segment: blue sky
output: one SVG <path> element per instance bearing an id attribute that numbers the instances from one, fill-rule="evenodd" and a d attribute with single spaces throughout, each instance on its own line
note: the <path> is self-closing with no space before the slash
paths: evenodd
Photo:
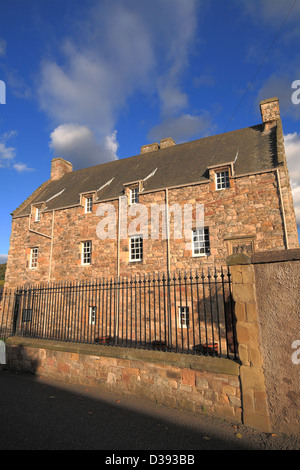
<path id="1" fill-rule="evenodd" d="M 292 83 L 300 78 L 300 1 L 290 0 L 148 0 L 0 0 L 0 79 L 6 84 L 6 104 L 0 104 L 0 263 L 8 252 L 12 213 L 41 183 L 49 178 L 51 160 L 56 155 L 70 160 L 76 169 L 138 154 L 142 145 L 170 136 L 178 143 L 261 123 L 259 100 L 279 96 L 291 180 L 298 222 L 300 226 L 300 168 L 298 160 L 300 153 L 300 104 L 292 103 Z"/>

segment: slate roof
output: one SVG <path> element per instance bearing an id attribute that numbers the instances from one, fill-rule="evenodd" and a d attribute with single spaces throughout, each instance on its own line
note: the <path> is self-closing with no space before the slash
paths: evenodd
<path id="1" fill-rule="evenodd" d="M 144 192 L 159 189 L 199 182 L 208 182 L 208 167 L 236 161 L 234 167 L 235 175 L 239 175 L 273 169 L 277 166 L 276 144 L 277 134 L 276 126 L 268 133 L 263 133 L 264 125 L 259 125 L 180 144 L 124 159 L 117 160 L 65 174 L 60 180 L 46 182 L 13 213 L 14 217 L 24 216 L 30 214 L 31 204 L 46 202 L 46 211 L 76 205 L 80 203 L 80 193 L 95 191 L 104 186 L 98 193 L 98 201 L 110 200 L 115 199 L 122 195 L 124 190 L 124 184 L 147 178 L 144 182 Z"/>

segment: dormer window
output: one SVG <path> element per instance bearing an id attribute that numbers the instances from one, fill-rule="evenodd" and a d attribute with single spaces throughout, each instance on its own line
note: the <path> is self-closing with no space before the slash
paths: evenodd
<path id="1" fill-rule="evenodd" d="M 39 222 L 41 218 L 41 207 L 36 207 L 35 210 L 35 222 Z"/>
<path id="2" fill-rule="evenodd" d="M 92 212 L 93 202 L 93 197 L 91 196 L 87 196 L 85 199 L 85 213 L 90 213 Z"/>
<path id="3" fill-rule="evenodd" d="M 219 190 L 226 189 L 230 187 L 229 172 L 228 170 L 223 170 L 225 171 L 219 171 L 215 173 L 216 189 Z"/>
<path id="4" fill-rule="evenodd" d="M 130 189 L 130 202 L 131 206 L 133 204 L 138 204 L 139 200 L 139 194 L 137 186 L 136 188 L 134 188 Z"/>

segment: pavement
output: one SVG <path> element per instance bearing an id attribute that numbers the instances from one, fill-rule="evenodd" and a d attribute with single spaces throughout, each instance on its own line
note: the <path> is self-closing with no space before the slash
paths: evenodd
<path id="1" fill-rule="evenodd" d="M 33 375 L 13 372 L 1 369 L 0 374 L 0 450 L 101 450 L 97 463 L 114 464 L 124 464 L 140 468 L 144 465 L 185 463 L 196 464 L 202 450 L 300 450 L 300 441 L 296 438 L 259 432 L 241 425 L 235 425 L 206 415 L 172 409 L 149 402 L 110 392 L 100 387 L 79 386 L 37 378 Z"/>

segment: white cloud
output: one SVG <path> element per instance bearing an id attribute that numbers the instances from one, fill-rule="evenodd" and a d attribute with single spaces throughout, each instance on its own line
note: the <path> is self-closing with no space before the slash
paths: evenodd
<path id="1" fill-rule="evenodd" d="M 0 136 L 0 168 L 3 167 L 9 167 L 14 159 L 16 155 L 16 149 L 8 144 L 8 141 L 16 135 L 16 131 L 10 131 L 5 133 Z"/>
<path id="2" fill-rule="evenodd" d="M 14 147 L 8 147 L 5 142 L 0 142 L 0 167 L 2 167 L 9 166 L 10 162 L 15 158 L 16 150 Z"/>
<path id="3" fill-rule="evenodd" d="M 295 209 L 297 224 L 300 227 L 300 133 L 294 132 L 295 133 L 285 135 L 284 137 L 287 161 L 291 183 L 293 198 Z"/>
<path id="4" fill-rule="evenodd" d="M 35 170 L 34 169 L 27 166 L 27 164 L 21 162 L 17 162 L 12 165 L 15 170 L 19 173 L 27 172 L 31 172 Z"/>
<path id="5" fill-rule="evenodd" d="M 290 13 L 289 20 L 289 26 L 291 26 L 291 23 L 296 25 L 300 18 L 300 6 L 299 2 L 294 3 L 293 1 L 289 2 L 285 0 L 253 0 L 250 2 L 237 2 L 244 10 L 248 17 L 250 14 L 255 21 L 259 21 L 263 20 L 264 23 L 272 23 L 274 26 L 279 28 L 285 17 Z M 289 12 L 293 6 L 292 13 Z"/>
<path id="6" fill-rule="evenodd" d="M 205 113 L 204 113 L 200 115 L 183 114 L 177 117 L 173 117 L 167 118 L 149 132 L 148 137 L 150 141 L 158 141 L 163 138 L 172 137 L 177 144 L 188 140 L 192 138 L 199 138 L 205 136 L 213 127 L 210 117 Z"/>
<path id="7" fill-rule="evenodd" d="M 189 55 L 193 47 L 196 30 L 196 8 L 200 7 L 197 0 L 153 0 L 149 2 L 130 0 L 126 2 L 119 0 L 110 1 L 104 0 L 93 4 L 86 11 L 86 16 L 74 24 L 74 32 L 61 43 L 60 60 L 48 59 L 42 62 L 37 91 L 40 105 L 52 121 L 54 129 L 51 135 L 51 147 L 79 166 L 86 166 L 86 157 L 92 162 L 115 158 L 118 146 L 115 129 L 121 113 L 127 107 L 130 97 L 137 91 L 153 98 L 153 103 L 158 103 L 157 115 L 161 114 L 162 120 L 176 118 L 186 126 L 189 102 L 188 98 L 181 86 L 182 77 L 189 62 Z M 87 145 L 84 158 L 82 143 Z M 73 145 L 77 140 L 80 150 Z M 71 132 L 72 124 L 77 133 Z"/>
<path id="8" fill-rule="evenodd" d="M 300 77 L 300 69 L 293 64 L 290 64 L 289 67 L 285 67 L 285 71 L 280 71 L 273 74 L 267 79 L 259 91 L 257 97 L 256 106 L 259 101 L 269 98 L 277 96 L 279 98 L 280 106 L 280 110 L 281 114 L 294 120 L 300 119 L 300 105 L 293 104 L 292 99 L 292 94 L 296 90 L 292 89 L 292 84 L 294 80 Z"/>
<path id="9" fill-rule="evenodd" d="M 16 135 L 17 133 L 15 130 L 4 133 L 0 138 L 0 168 L 12 168 L 18 172 L 32 171 L 34 170 L 30 168 L 24 163 L 15 161 L 16 157 L 16 148 L 8 144 L 8 141 Z"/>
<path id="10" fill-rule="evenodd" d="M 50 135 L 50 148 L 54 150 L 55 154 L 73 162 L 72 163 L 75 169 L 81 168 L 82 164 L 86 167 L 106 162 L 107 161 L 117 159 L 116 153 L 118 147 L 116 139 L 116 131 L 109 136 L 107 136 L 104 143 L 99 143 L 90 129 L 86 126 L 71 123 L 58 126 Z"/>

